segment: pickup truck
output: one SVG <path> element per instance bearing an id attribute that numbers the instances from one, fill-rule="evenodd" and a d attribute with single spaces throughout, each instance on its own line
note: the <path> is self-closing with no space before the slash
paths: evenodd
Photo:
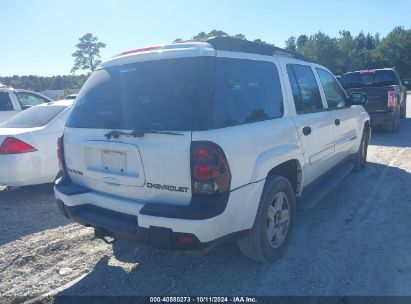
<path id="1" fill-rule="evenodd" d="M 15 89 L 1 85 L 0 86 L 0 122 L 4 121 L 19 113 L 21 111 L 29 108 L 33 106 L 54 101 L 38 93 L 26 90 L 19 89 Z"/>
<path id="2" fill-rule="evenodd" d="M 369 114 L 371 119 L 371 125 L 374 127 L 380 127 L 391 133 L 397 132 L 399 128 L 399 119 L 406 117 L 406 106 L 407 90 L 401 81 L 397 72 L 391 68 L 386 68 L 382 69 L 365 70 L 346 73 L 342 76 L 341 82 L 347 93 L 362 92 L 366 94 L 368 98 L 368 102 L 364 107 Z"/>

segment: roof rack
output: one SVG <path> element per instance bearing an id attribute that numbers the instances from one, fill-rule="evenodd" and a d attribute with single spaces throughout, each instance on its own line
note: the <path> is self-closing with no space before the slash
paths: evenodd
<path id="1" fill-rule="evenodd" d="M 306 61 L 312 61 L 303 55 L 293 51 L 280 48 L 269 44 L 254 42 L 233 37 L 229 36 L 220 36 L 216 37 L 212 37 L 204 41 L 210 44 L 216 49 L 218 50 L 233 51 L 249 53 L 271 56 L 275 54 L 284 55 L 298 59 Z"/>

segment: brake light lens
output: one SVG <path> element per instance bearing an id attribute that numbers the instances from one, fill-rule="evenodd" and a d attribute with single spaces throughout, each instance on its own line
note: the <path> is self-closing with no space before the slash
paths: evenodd
<path id="1" fill-rule="evenodd" d="M 130 50 L 123 52 L 116 56 L 115 57 L 127 55 L 142 52 L 144 52 L 156 50 L 161 48 L 161 46 L 148 46 L 150 47 L 146 47 L 137 49 Z"/>
<path id="2" fill-rule="evenodd" d="M 396 93 L 395 91 L 388 91 L 388 107 L 395 107 L 397 102 L 397 98 Z"/>
<path id="3" fill-rule="evenodd" d="M 192 142 L 191 149 L 191 168 L 192 190 L 193 194 L 214 195 L 224 193 L 230 190 L 231 180 L 231 172 L 225 155 L 222 149 L 216 143 L 201 141 L 196 142 Z"/>
<path id="4" fill-rule="evenodd" d="M 26 143 L 25 142 L 13 137 L 7 137 L 3 142 L 0 147 L 0 154 L 21 154 L 25 153 L 34 152 L 38 150 Z"/>
<path id="5" fill-rule="evenodd" d="M 182 235 L 177 238 L 177 242 L 184 244 L 191 244 L 195 242 L 194 238 L 192 236 L 186 235 Z"/>

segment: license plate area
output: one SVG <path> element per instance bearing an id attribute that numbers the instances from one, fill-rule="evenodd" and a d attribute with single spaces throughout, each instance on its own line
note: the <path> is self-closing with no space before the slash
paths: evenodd
<path id="1" fill-rule="evenodd" d="M 102 151 L 102 170 L 106 172 L 115 173 L 119 173 L 119 174 L 127 172 L 127 154 L 123 152 L 115 151 L 109 151 L 106 150 Z"/>

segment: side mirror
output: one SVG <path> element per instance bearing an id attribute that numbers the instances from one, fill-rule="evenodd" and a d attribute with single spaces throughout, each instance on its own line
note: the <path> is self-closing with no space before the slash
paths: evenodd
<path id="1" fill-rule="evenodd" d="M 367 96 L 365 93 L 359 92 L 353 92 L 355 93 L 351 93 L 349 97 L 349 104 L 352 105 L 365 105 L 367 102 Z"/>
<path id="2" fill-rule="evenodd" d="M 408 80 L 402 80 L 402 84 L 406 86 L 411 84 L 411 82 Z"/>

